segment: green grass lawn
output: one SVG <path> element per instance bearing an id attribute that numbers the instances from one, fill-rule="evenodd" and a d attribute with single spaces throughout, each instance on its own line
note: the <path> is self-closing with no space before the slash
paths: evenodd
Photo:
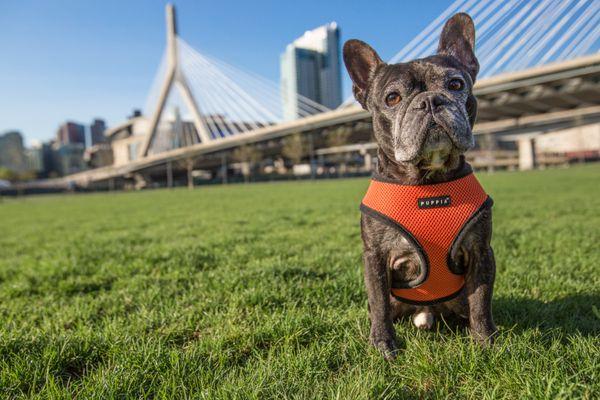
<path id="1" fill-rule="evenodd" d="M 394 363 L 385 362 L 368 343 L 369 326 L 363 285 L 358 205 L 369 180 L 359 179 L 208 187 L 126 193 L 45 196 L 3 200 L 0 205 L 0 398 L 257 398 L 346 399 L 401 398 L 569 398 L 598 398 L 600 387 L 600 164 L 565 169 L 517 173 L 478 174 L 495 201 L 493 242 L 498 268 L 494 304 L 495 319 L 502 333 L 492 350 L 479 349 L 464 330 L 453 330 L 440 323 L 434 332 L 419 332 L 406 320 L 395 325 L 402 352 Z"/>

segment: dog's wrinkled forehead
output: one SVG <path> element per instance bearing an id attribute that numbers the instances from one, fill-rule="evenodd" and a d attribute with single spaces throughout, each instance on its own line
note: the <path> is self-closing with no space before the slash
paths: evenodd
<path id="1" fill-rule="evenodd" d="M 375 75 L 372 84 L 372 92 L 379 93 L 385 93 L 387 89 L 403 89 L 407 91 L 422 91 L 435 89 L 445 83 L 449 77 L 462 77 L 470 86 L 472 83 L 469 74 L 465 71 L 463 66 L 451 57 L 437 55 L 404 63 L 382 65 Z"/>

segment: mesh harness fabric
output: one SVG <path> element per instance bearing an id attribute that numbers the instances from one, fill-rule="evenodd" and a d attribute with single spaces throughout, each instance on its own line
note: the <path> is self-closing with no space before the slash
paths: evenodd
<path id="1" fill-rule="evenodd" d="M 439 303 L 450 299 L 459 294 L 465 283 L 464 273 L 452 261 L 450 255 L 467 223 L 486 207 L 491 207 L 492 201 L 472 172 L 449 182 L 427 185 L 403 185 L 387 179 L 374 176 L 360 206 L 362 212 L 400 230 L 406 239 L 414 245 L 421 260 L 421 272 L 415 280 L 392 286 L 391 292 L 398 299 L 408 303 L 422 305 Z"/>

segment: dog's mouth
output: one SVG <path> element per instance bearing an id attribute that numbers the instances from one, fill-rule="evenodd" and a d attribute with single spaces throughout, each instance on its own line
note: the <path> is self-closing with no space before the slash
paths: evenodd
<path id="1" fill-rule="evenodd" d="M 420 153 L 421 157 L 418 163 L 419 167 L 426 170 L 436 170 L 445 169 L 451 158 L 452 153 L 457 151 L 455 144 L 444 128 L 434 122 L 427 133 L 427 137 L 422 145 Z"/>
<path id="2" fill-rule="evenodd" d="M 420 128 L 416 134 L 420 137 L 424 138 L 420 144 L 414 156 L 407 159 L 400 159 L 398 152 L 396 154 L 397 161 L 406 162 L 415 165 L 420 169 L 430 171 L 442 170 L 451 166 L 454 152 L 455 154 L 458 150 L 452 139 L 448 134 L 445 128 L 436 121 L 430 116 L 423 118 Z"/>
<path id="3" fill-rule="evenodd" d="M 456 161 L 458 158 L 456 152 L 450 152 L 443 150 L 434 150 L 429 157 L 426 157 L 419 160 L 416 165 L 419 170 L 425 171 L 429 173 L 444 172 L 449 170 L 456 166 Z"/>
<path id="4" fill-rule="evenodd" d="M 438 152 L 434 152 L 431 158 L 423 158 L 417 163 L 417 167 L 422 170 L 433 171 L 446 169 L 448 163 L 450 158 L 449 154 L 445 155 L 442 155 Z"/>
<path id="5" fill-rule="evenodd" d="M 461 155 L 472 146 L 472 137 L 468 123 L 460 114 L 449 109 L 440 109 L 436 112 L 416 113 L 397 120 L 394 126 L 394 157 L 397 162 L 410 164 L 423 171 L 428 175 L 446 171 L 452 169 L 458 165 Z"/>

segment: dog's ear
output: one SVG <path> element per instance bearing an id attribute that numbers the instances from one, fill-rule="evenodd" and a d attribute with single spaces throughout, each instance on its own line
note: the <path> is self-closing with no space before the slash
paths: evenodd
<path id="1" fill-rule="evenodd" d="M 446 22 L 441 34 L 438 47 L 438 54 L 450 56 L 454 58 L 462 64 L 471 77 L 474 83 L 479 69 L 479 64 L 474 52 L 475 44 L 475 29 L 473 21 L 469 15 L 465 13 L 456 14 Z"/>
<path id="2" fill-rule="evenodd" d="M 345 43 L 343 49 L 343 58 L 348 72 L 353 82 L 353 92 L 357 101 L 366 109 L 366 104 L 369 85 L 374 73 L 379 65 L 383 64 L 383 62 L 375 50 L 371 48 L 368 44 L 359 40 L 353 39 Z"/>

